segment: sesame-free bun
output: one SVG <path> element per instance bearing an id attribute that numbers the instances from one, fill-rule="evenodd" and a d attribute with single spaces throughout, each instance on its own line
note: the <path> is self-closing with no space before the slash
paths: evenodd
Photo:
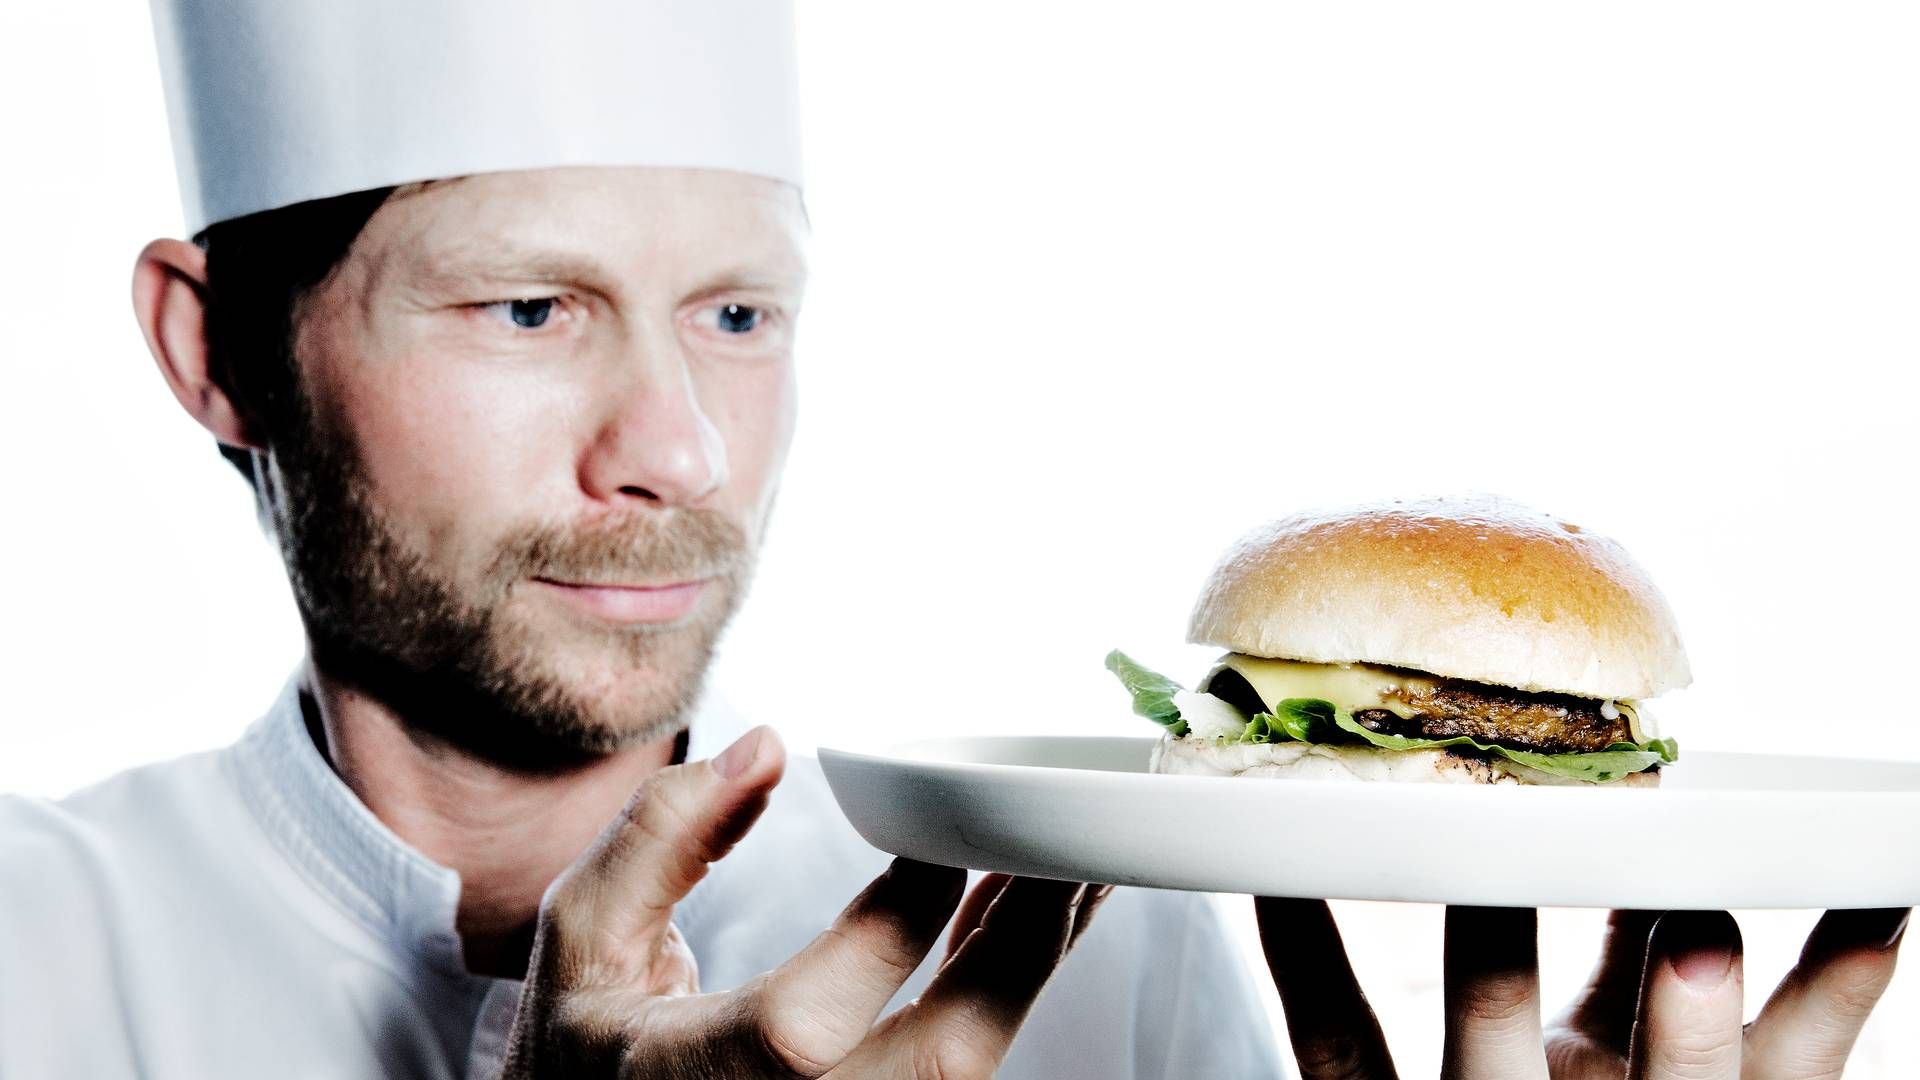
<path id="1" fill-rule="evenodd" d="M 1405 500 L 1285 517 L 1256 528 L 1230 548 L 1203 588 L 1189 624 L 1189 640 L 1254 656 L 1331 663 L 1360 662 L 1417 669 L 1440 676 L 1532 691 L 1549 691 L 1603 699 L 1640 699 L 1689 684 L 1692 678 L 1673 615 L 1658 589 L 1618 543 L 1546 514 L 1494 495 Z"/>
<path id="2" fill-rule="evenodd" d="M 1388 781 L 1421 783 L 1656 788 L 1661 780 L 1658 769 L 1634 773 L 1601 785 L 1563 777 L 1525 767 L 1500 757 L 1456 754 L 1443 749 L 1387 750 L 1367 746 L 1286 742 L 1246 744 L 1163 735 L 1151 754 L 1149 772 L 1166 774 L 1346 781 Z"/>

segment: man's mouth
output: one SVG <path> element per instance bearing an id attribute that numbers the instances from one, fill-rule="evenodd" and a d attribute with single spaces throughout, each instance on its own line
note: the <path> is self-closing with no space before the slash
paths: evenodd
<path id="1" fill-rule="evenodd" d="M 605 621 L 628 624 L 672 622 L 681 618 L 694 608 L 710 583 L 710 578 L 668 583 L 624 583 L 578 582 L 536 577 L 533 583 L 579 611 Z"/>

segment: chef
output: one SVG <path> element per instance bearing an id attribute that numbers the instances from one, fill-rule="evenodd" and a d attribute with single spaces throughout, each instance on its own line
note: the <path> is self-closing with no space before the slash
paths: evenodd
<path id="1" fill-rule="evenodd" d="M 745 595 L 795 422 L 792 348 L 806 277 L 790 12 L 770 0 L 577 0 L 535 8 L 487 0 L 157 0 L 155 18 L 191 240 L 154 240 L 134 269 L 134 308 L 166 385 L 254 490 L 262 524 L 282 552 L 309 648 L 280 695 L 233 746 L 125 772 L 57 802 L 0 797 L 0 1078 L 913 1076 L 1260 1077 L 1288 1072 L 1241 965 L 1204 897 L 966 875 L 878 855 L 845 826 L 817 770 L 704 688 L 712 645 Z M 1760 1018 L 1742 1028 L 1738 939 L 1730 918 L 1617 916 L 1593 985 L 1543 1039 L 1529 912 L 1449 914 L 1446 1076 L 1596 1076 L 1753 1076 L 1836 1075 L 1892 969 L 1905 912 L 1830 913 Z M 1384 1042 L 1318 901 L 1266 900 L 1257 908 L 1303 1076 L 1391 1076 Z M 756 688 L 765 719 L 809 697 L 797 688 Z"/>
<path id="2" fill-rule="evenodd" d="M 793 336 L 807 274 L 791 10 L 771 0 L 578 0 L 534 7 L 487 0 L 157 0 L 154 15 L 190 237 L 151 242 L 135 268 L 134 307 L 166 385 L 255 491 L 262 525 L 282 552 L 310 648 L 278 698 L 233 746 L 129 771 L 58 802 L 0 799 L 0 1077 L 452 1077 L 607 1075 L 622 1046 L 636 1075 L 908 1075 L 911 1069 L 1012 1077 L 1253 1076 L 1280 1073 L 1277 1042 L 1213 909 L 1201 896 L 991 878 L 886 859 L 846 826 L 817 769 L 703 689 L 711 648 L 746 593 L 795 422 Z M 764 686 L 752 698 L 762 720 L 818 696 Z M 626 964 L 645 966 L 644 987 L 613 985 Z"/>

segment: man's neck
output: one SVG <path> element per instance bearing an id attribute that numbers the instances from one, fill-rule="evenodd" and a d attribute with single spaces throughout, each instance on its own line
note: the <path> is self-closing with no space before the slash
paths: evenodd
<path id="1" fill-rule="evenodd" d="M 459 872 L 462 884 L 456 923 L 470 972 L 506 978 L 524 978 L 541 896 L 549 884 L 609 823 L 644 779 L 671 762 L 677 749 L 675 737 L 635 746 L 564 768 L 525 773 L 505 768 L 409 725 L 388 707 L 308 666 L 304 699 L 310 733 L 333 769 L 384 825 L 432 860 Z"/>

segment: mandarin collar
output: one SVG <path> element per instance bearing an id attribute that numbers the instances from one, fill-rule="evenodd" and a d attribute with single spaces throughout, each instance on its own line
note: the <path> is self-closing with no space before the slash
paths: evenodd
<path id="1" fill-rule="evenodd" d="M 436 862 L 406 842 L 380 821 L 332 769 L 309 734 L 300 701 L 304 671 L 294 672 L 267 713 L 256 721 L 236 745 L 236 778 L 243 795 L 276 846 L 319 889 L 395 953 L 412 956 L 443 973 L 473 979 L 487 978 L 467 972 L 456 921 L 462 879 L 457 871 Z M 746 729 L 739 716 L 706 694 L 694 713 L 688 759 L 711 757 Z M 696 888 L 681 907 L 697 907 L 702 889 Z"/>

